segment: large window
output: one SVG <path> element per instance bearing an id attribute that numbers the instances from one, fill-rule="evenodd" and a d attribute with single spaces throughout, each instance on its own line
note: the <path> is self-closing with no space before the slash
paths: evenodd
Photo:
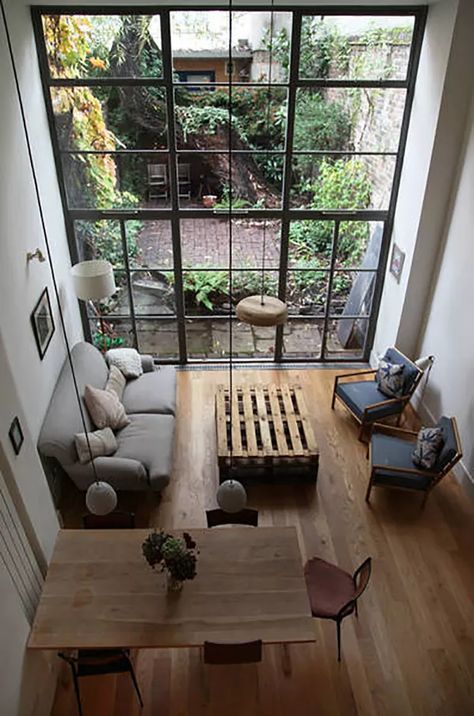
<path id="1" fill-rule="evenodd" d="M 233 319 L 233 352 L 236 359 L 267 361 L 342 361 L 368 359 L 384 276 L 424 18 L 424 11 L 355 9 L 348 15 L 327 7 L 321 10 L 283 9 L 274 12 L 241 8 L 233 13 L 231 44 L 226 10 L 163 10 L 147 7 L 85 13 L 83 8 L 58 15 L 58 9 L 33 10 L 42 74 L 72 259 L 107 258 L 114 266 L 118 293 L 98 306 L 89 304 L 84 311 L 85 332 L 99 345 L 131 345 L 164 361 L 216 360 L 228 357 L 230 309 L 243 297 L 265 290 L 288 302 L 289 323 L 277 329 L 252 328 Z M 232 278 L 229 274 L 229 221 L 232 225 Z M 100 332 L 99 312 L 105 319 L 105 335 Z"/>

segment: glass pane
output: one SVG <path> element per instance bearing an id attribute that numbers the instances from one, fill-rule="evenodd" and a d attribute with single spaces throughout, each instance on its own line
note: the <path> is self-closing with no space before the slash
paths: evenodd
<path id="1" fill-rule="evenodd" d="M 103 259 L 108 261 L 115 267 L 124 267 L 123 246 L 119 221 L 99 220 L 95 221 L 77 220 L 74 223 L 74 232 L 79 261 L 98 259 Z"/>
<path id="2" fill-rule="evenodd" d="M 161 31 L 159 15 L 78 15 L 56 14 L 42 16 L 44 35 L 50 73 L 53 78 L 148 77 L 162 77 Z"/>
<path id="3" fill-rule="evenodd" d="M 130 307 L 126 272 L 115 270 L 114 275 L 117 291 L 111 296 L 105 299 L 98 301 L 87 301 L 86 304 L 87 315 L 92 318 L 102 318 L 109 321 L 109 317 L 117 315 L 127 315 L 131 314 Z"/>
<path id="4" fill-rule="evenodd" d="M 190 316 L 216 314 L 225 315 L 229 315 L 229 276 L 227 270 L 219 270 L 215 271 L 203 269 L 183 270 L 183 290 L 184 296 L 185 314 Z"/>
<path id="5" fill-rule="evenodd" d="M 166 96 L 165 90 L 160 88 L 139 86 L 113 87 L 54 87 L 50 89 L 56 128 L 60 149 L 91 150 L 100 151 L 134 149 L 166 149 L 168 145 L 167 133 Z"/>
<path id="6" fill-rule="evenodd" d="M 131 268 L 142 268 L 147 267 L 163 269 L 173 269 L 173 250 L 172 245 L 171 222 L 163 220 L 126 220 L 125 225 L 129 258 Z"/>
<path id="7" fill-rule="evenodd" d="M 402 16 L 358 16 L 305 16 L 302 20 L 299 77 L 310 79 L 369 79 L 373 80 L 402 79 L 406 77 L 415 18 Z"/>
<path id="8" fill-rule="evenodd" d="M 303 320 L 294 318 L 290 318 L 283 328 L 283 355 L 287 358 L 305 358 L 317 360 L 320 357 L 324 324 L 323 320 Z"/>
<path id="9" fill-rule="evenodd" d="M 229 65 L 229 17 L 227 11 L 181 11 L 171 12 L 171 33 L 173 64 L 175 81 L 190 84 L 194 82 L 229 82 L 229 71 L 232 71 L 232 82 L 240 83 L 251 82 L 284 82 L 288 79 L 289 51 L 289 39 L 291 35 L 291 13 L 273 12 L 273 33 L 271 39 L 271 12 L 239 11 L 233 13 L 232 66 Z M 270 68 L 269 57 L 271 45 L 273 58 Z"/>
<path id="10" fill-rule="evenodd" d="M 137 321 L 137 329 L 138 349 L 141 353 L 150 354 L 160 359 L 178 359 L 179 355 L 178 338 L 177 321 L 160 319 L 142 319 Z"/>
<path id="11" fill-rule="evenodd" d="M 345 221 L 340 223 L 338 242 L 336 250 L 336 268 L 352 268 L 377 269 L 378 267 L 383 235 L 384 226 L 383 222 Z"/>
<path id="12" fill-rule="evenodd" d="M 282 88 L 246 88 L 238 87 L 232 93 L 232 146 L 236 149 L 283 149 L 285 140 L 287 109 L 287 90 Z M 175 110 L 177 145 L 178 149 L 226 149 L 229 144 L 229 92 L 227 88 L 211 85 L 200 90 L 179 86 L 175 91 Z"/>
<path id="13" fill-rule="evenodd" d="M 325 315 L 326 309 L 329 272 L 325 271 L 303 270 L 288 271 L 287 278 L 287 293 L 286 300 L 288 307 L 288 311 L 290 315 L 315 316 Z"/>
<path id="14" fill-rule="evenodd" d="M 294 150 L 354 151 L 365 152 L 374 151 L 397 152 L 406 96 L 406 89 L 380 88 L 356 88 L 337 88 L 297 89 L 295 107 Z"/>
<path id="15" fill-rule="evenodd" d="M 332 248 L 334 233 L 334 221 L 308 220 L 290 221 L 289 234 L 289 246 L 288 261 L 290 267 L 297 267 L 307 269 L 328 268 L 331 261 Z"/>
<path id="16" fill-rule="evenodd" d="M 376 276 L 376 272 L 336 271 L 333 276 L 329 314 L 333 316 L 344 315 L 369 315 L 371 310 L 373 295 L 375 286 Z"/>
<path id="17" fill-rule="evenodd" d="M 328 329 L 326 347 L 323 358 L 331 360 L 338 359 L 352 359 L 363 358 L 365 344 L 369 323 L 368 319 L 359 318 L 354 320 L 347 319 L 335 320 L 330 320 L 328 324 Z"/>
<path id="18" fill-rule="evenodd" d="M 131 276 L 135 315 L 176 315 L 176 310 L 174 284 L 174 274 L 170 271 L 163 271 L 155 270 L 145 271 L 142 270 L 133 272 Z"/>
<path id="19" fill-rule="evenodd" d="M 89 319 L 89 324 L 91 332 L 93 344 L 102 350 L 107 350 L 111 348 L 126 347 L 135 347 L 133 333 L 133 328 L 131 318 L 118 319 L 113 317 L 113 320 L 107 319 L 104 325 L 104 333 L 102 333 L 99 318 L 95 319 Z"/>
<path id="20" fill-rule="evenodd" d="M 187 345 L 189 357 L 196 359 L 207 359 L 228 358 L 230 338 L 229 331 L 229 320 L 225 318 L 202 319 L 195 318 L 186 320 L 186 329 Z M 274 353 L 276 329 L 267 327 L 255 327 L 233 320 L 232 325 L 232 335 L 233 357 L 242 359 L 257 357 L 263 360 L 272 360 Z"/>
<path id="21" fill-rule="evenodd" d="M 70 154 L 62 156 L 62 163 L 69 208 L 125 209 L 166 207 L 170 205 L 167 180 L 168 174 L 168 155 L 113 154 L 102 153 L 98 154 Z M 156 183 L 155 180 L 158 169 L 166 179 L 166 183 Z"/>
<path id="22" fill-rule="evenodd" d="M 180 223 L 182 258 L 183 266 L 190 268 L 206 267 L 227 269 L 229 262 L 229 223 L 226 217 L 199 219 L 183 219 Z M 265 264 L 267 268 L 277 268 L 279 264 L 281 224 L 280 220 L 241 219 L 232 221 L 233 268 L 258 268 L 262 265 L 263 257 L 263 248 L 265 243 Z"/>
<path id="23" fill-rule="evenodd" d="M 396 156 L 380 156 L 366 155 L 333 157 L 329 156 L 299 155 L 293 158 L 293 171 L 290 198 L 291 206 L 295 208 L 328 209 L 363 209 L 388 210 L 396 162 Z"/>

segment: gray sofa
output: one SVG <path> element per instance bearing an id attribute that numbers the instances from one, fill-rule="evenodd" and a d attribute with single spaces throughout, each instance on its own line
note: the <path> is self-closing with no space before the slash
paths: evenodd
<path id="1" fill-rule="evenodd" d="M 141 356 L 144 372 L 139 378 L 127 380 L 122 400 L 130 423 L 116 433 L 118 448 L 115 454 L 109 457 L 97 457 L 94 461 L 99 478 L 109 482 L 116 490 L 141 490 L 149 488 L 160 492 L 169 482 L 171 473 L 176 409 L 176 374 L 173 366 L 155 367 L 151 356 Z M 74 440 L 74 434 L 84 432 L 69 363 L 66 358 L 56 385 L 43 423 L 38 442 L 38 448 L 42 456 L 56 459 L 80 490 L 86 490 L 94 479 L 91 464 L 81 464 L 78 460 Z M 92 344 L 81 342 L 72 347 L 72 358 L 80 395 L 83 396 L 86 383 L 103 390 L 108 376 L 108 367 L 102 354 Z M 94 430 L 84 402 L 82 402 L 87 429 Z"/>

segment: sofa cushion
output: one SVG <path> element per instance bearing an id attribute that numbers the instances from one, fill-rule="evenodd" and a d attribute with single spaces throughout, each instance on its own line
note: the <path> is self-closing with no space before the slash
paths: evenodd
<path id="1" fill-rule="evenodd" d="M 75 436 L 75 443 L 79 461 L 84 464 L 90 461 L 92 453 L 93 458 L 101 456 L 108 456 L 113 454 L 117 448 L 117 442 L 114 434 L 110 426 L 103 429 L 88 433 L 77 433 Z"/>
<path id="2" fill-rule="evenodd" d="M 163 366 L 151 372 L 145 373 L 135 380 L 127 381 L 122 400 L 123 404 L 128 415 L 134 414 L 155 413 L 175 415 L 176 407 L 176 372 L 173 366 Z"/>
<path id="3" fill-rule="evenodd" d="M 119 459 L 115 454 L 112 456 L 102 456 L 94 459 L 95 468 L 99 479 L 108 482 L 117 490 L 137 491 L 147 489 L 149 485 L 148 477 L 146 469 L 140 461 L 134 459 L 121 457 Z M 77 487 L 81 490 L 86 490 L 95 479 L 91 464 L 91 462 L 82 465 L 78 460 L 75 464 L 67 466 L 67 472 Z"/>
<path id="4" fill-rule="evenodd" d="M 162 489 L 169 483 L 172 465 L 173 443 L 175 420 L 172 415 L 144 414 L 129 415 L 130 423 L 117 434 L 118 448 L 114 456 L 134 459 L 141 462 L 146 468 L 150 485 L 153 489 L 158 490 Z"/>
<path id="5" fill-rule="evenodd" d="M 126 380 L 123 374 L 116 366 L 112 365 L 110 368 L 108 378 L 105 386 L 105 390 L 114 392 L 117 396 L 121 402 L 122 398 L 126 383 Z"/>
<path id="6" fill-rule="evenodd" d="M 139 354 L 137 350 L 132 348 L 115 348 L 107 351 L 106 356 L 106 360 L 109 366 L 115 365 L 123 374 L 127 378 L 138 378 L 143 372 L 142 362 Z"/>
<path id="7" fill-rule="evenodd" d="M 107 390 L 102 390 L 86 384 L 84 398 L 89 414 L 95 426 L 99 429 L 109 427 L 115 430 L 125 427 L 128 423 L 128 419 L 123 406 L 115 392 Z"/>
<path id="8" fill-rule="evenodd" d="M 74 463 L 77 459 L 74 437 L 76 433 L 83 432 L 84 428 L 71 374 L 69 362 L 66 358 L 58 379 L 48 408 L 46 413 L 38 440 L 38 448 L 43 455 L 56 458 L 63 466 Z M 84 395 L 85 384 L 89 384 L 97 388 L 104 388 L 108 374 L 108 369 L 102 354 L 91 344 L 84 342 L 79 342 L 72 349 L 71 354 L 80 396 Z M 87 431 L 93 430 L 93 426 L 84 403 L 82 402 L 83 413 Z"/>

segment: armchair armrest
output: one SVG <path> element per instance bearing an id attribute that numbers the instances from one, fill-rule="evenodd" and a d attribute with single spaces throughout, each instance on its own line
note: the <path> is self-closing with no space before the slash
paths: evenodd
<path id="1" fill-rule="evenodd" d="M 385 473 L 392 473 L 396 474 L 403 473 L 401 474 L 408 473 L 424 477 L 439 478 L 439 474 L 426 470 L 419 469 L 415 467 L 403 467 L 389 466 L 382 464 L 372 464 L 372 472 L 379 470 L 383 471 Z"/>
<path id="2" fill-rule="evenodd" d="M 141 361 L 143 370 L 144 373 L 149 372 L 153 372 L 154 370 L 154 361 L 152 356 L 147 354 L 140 354 Z"/>
<path id="3" fill-rule="evenodd" d="M 336 375 L 335 377 L 335 381 L 336 385 L 338 383 L 340 379 L 365 375 L 371 374 L 375 374 L 376 370 L 377 369 L 366 369 L 368 370 L 363 370 L 344 374 Z"/>
<path id="4" fill-rule="evenodd" d="M 418 432 L 379 423 L 375 422 L 372 426 L 372 434 L 379 433 L 394 437 L 405 438 L 411 442 L 413 442 L 417 439 Z"/>
<path id="5" fill-rule="evenodd" d="M 403 404 L 404 401 L 400 398 L 388 398 L 382 401 L 365 406 L 364 411 L 364 417 L 369 414 L 371 410 L 377 409 L 391 405 L 395 406 L 397 404 Z"/>

